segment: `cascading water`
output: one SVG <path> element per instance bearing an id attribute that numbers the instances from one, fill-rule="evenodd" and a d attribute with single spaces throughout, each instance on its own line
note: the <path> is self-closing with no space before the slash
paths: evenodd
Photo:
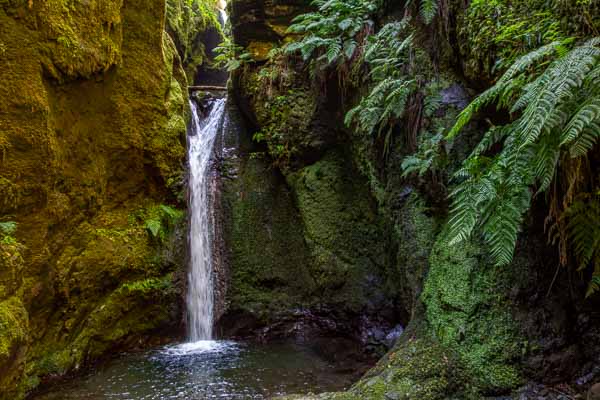
<path id="1" fill-rule="evenodd" d="M 188 286 L 187 301 L 189 341 L 194 342 L 212 339 L 214 291 L 213 290 L 212 238 L 213 229 L 211 207 L 211 174 L 210 167 L 215 139 L 222 125 L 225 107 L 225 99 L 216 99 L 207 118 L 201 121 L 195 101 L 190 101 L 193 115 L 191 129 L 188 140 L 190 205 L 191 216 L 189 233 L 190 255 L 190 267 L 188 275 Z"/>

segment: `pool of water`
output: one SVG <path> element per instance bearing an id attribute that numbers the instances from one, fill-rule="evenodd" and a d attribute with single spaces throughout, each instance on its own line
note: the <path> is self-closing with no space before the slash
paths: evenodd
<path id="1" fill-rule="evenodd" d="M 142 353 L 124 354 L 83 376 L 58 385 L 46 392 L 32 398 L 36 400 L 190 400 L 211 399 L 268 399 L 277 395 L 341 390 L 347 388 L 355 377 L 350 371 L 340 369 L 325 360 L 309 347 L 294 343 L 268 344 L 239 343 L 223 341 L 203 341 L 170 346 Z"/>

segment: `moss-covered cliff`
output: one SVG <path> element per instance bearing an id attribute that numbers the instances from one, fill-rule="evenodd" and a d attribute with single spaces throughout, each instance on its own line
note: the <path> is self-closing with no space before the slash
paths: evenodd
<path id="1" fill-rule="evenodd" d="M 254 58 L 245 61 L 233 77 L 234 93 L 253 128 L 255 143 L 270 156 L 273 167 L 285 177 L 302 225 L 302 234 L 308 250 L 312 282 L 334 307 L 368 314 L 371 304 L 383 305 L 392 314 L 378 313 L 391 321 L 411 322 L 400 341 L 377 366 L 348 392 L 314 397 L 321 399 L 415 399 L 480 398 L 486 395 L 509 394 L 530 379 L 546 383 L 573 382 L 579 376 L 592 373 L 600 355 L 597 315 L 592 311 L 597 300 L 583 301 L 582 284 L 569 285 L 566 271 L 548 267 L 550 260 L 556 260 L 556 250 L 547 244 L 542 226 L 547 206 L 538 197 L 524 224 L 512 263 L 501 268 L 495 266 L 488 245 L 476 237 L 461 244 L 448 244 L 448 179 L 477 144 L 489 123 L 498 123 L 510 118 L 500 110 L 486 110 L 452 143 L 439 142 L 440 132 L 447 132 L 471 97 L 487 87 L 519 56 L 553 40 L 587 37 L 598 31 L 598 4 L 594 1 L 569 5 L 563 2 L 506 1 L 441 4 L 432 23 L 422 20 L 417 6 L 385 2 L 353 39 L 377 32 L 385 24 L 409 14 L 414 18 L 399 25 L 413 34 L 405 63 L 388 72 L 415 90 L 406 96 L 406 112 L 398 115 L 386 108 L 390 128 L 369 133 L 360 122 L 378 111 L 376 102 L 360 110 L 355 124 L 344 122 L 344 115 L 378 83 L 366 78 L 368 69 L 359 50 L 333 34 L 316 20 L 310 26 L 329 39 L 307 41 L 301 55 L 280 49 L 288 42 L 298 39 L 283 29 L 297 13 L 306 12 L 304 3 L 282 0 L 277 8 L 267 10 L 261 2 L 233 1 L 232 25 L 235 38 Z M 407 156 L 417 153 L 410 162 L 427 164 L 421 173 L 405 173 Z M 328 16 L 332 25 L 339 19 L 340 33 L 355 21 L 343 19 L 345 10 Z M 373 302 L 374 292 L 381 297 Z"/>
<path id="2" fill-rule="evenodd" d="M 174 41 L 166 31 L 166 1 L 16 1 L 0 2 L 0 69 L 3 81 L 0 92 L 0 222 L 16 222 L 16 231 L 1 238 L 0 308 L 0 399 L 16 399 L 39 384 L 41 378 L 60 375 L 100 358 L 113 348 L 139 346 L 147 341 L 179 335 L 182 322 L 181 293 L 185 238 L 182 204 L 186 128 L 188 116 L 187 81 Z M 194 48 L 186 48 L 186 56 L 193 57 Z M 205 21 L 197 29 L 215 25 Z"/>

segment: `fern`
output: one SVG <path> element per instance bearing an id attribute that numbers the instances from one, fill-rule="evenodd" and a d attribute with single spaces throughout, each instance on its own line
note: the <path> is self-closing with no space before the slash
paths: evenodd
<path id="1" fill-rule="evenodd" d="M 403 172 L 402 176 L 405 177 L 415 172 L 419 176 L 423 176 L 427 171 L 440 169 L 440 159 L 439 155 L 442 150 L 442 145 L 444 137 L 441 133 L 431 136 L 426 132 L 420 136 L 420 141 L 417 153 L 406 157 L 403 161 L 401 165 Z"/>
<path id="2" fill-rule="evenodd" d="M 592 277 L 588 286 L 588 289 L 586 293 L 586 298 L 589 297 L 600 290 L 600 271 L 597 271 Z"/>
<path id="3" fill-rule="evenodd" d="M 579 270 L 581 271 L 588 267 L 592 268 L 592 277 L 589 283 L 586 297 L 590 296 L 594 293 L 600 290 L 600 223 L 600 190 L 594 194 L 588 193 L 581 193 L 570 207 L 566 210 L 564 214 L 568 221 L 567 226 L 568 235 L 573 247 L 575 255 L 579 263 Z"/>
<path id="4" fill-rule="evenodd" d="M 479 96 L 461 112 L 456 123 L 447 135 L 447 139 L 453 139 L 481 108 L 498 100 L 506 100 L 506 90 L 518 75 L 522 74 L 529 68 L 536 63 L 552 54 L 556 53 L 558 48 L 561 46 L 561 42 L 553 42 L 523 56 L 516 61 L 497 82 L 496 84 Z M 523 101 L 531 96 L 526 91 L 521 101 L 517 100 L 515 104 L 518 105 Z M 536 94 L 535 89 L 542 85 L 533 85 L 528 89 L 534 90 L 532 94 Z"/>
<path id="5" fill-rule="evenodd" d="M 223 42 L 213 50 L 216 54 L 215 59 L 215 66 L 225 68 L 229 73 L 236 70 L 245 64 L 253 62 L 252 56 L 249 52 L 245 51 L 243 47 L 237 45 L 228 38 L 224 38 Z"/>
<path id="6" fill-rule="evenodd" d="M 145 227 L 154 238 L 158 238 L 160 233 L 162 229 L 162 224 L 161 220 L 157 218 L 153 218 L 145 221 Z"/>
<path id="7" fill-rule="evenodd" d="M 184 212 L 167 205 L 162 204 L 151 208 L 145 211 L 144 220 L 144 226 L 153 238 L 163 241 L 171 231 L 172 232 L 176 225 L 184 216 Z"/>
<path id="8" fill-rule="evenodd" d="M 437 13 L 439 5 L 438 4 L 438 0 L 421 0 L 420 10 L 420 14 L 426 24 L 430 24 L 433 19 Z"/>
<path id="9" fill-rule="evenodd" d="M 455 175 L 456 188 L 450 194 L 452 202 L 449 224 L 454 243 L 467 239 L 476 229 L 482 231 L 485 240 L 490 246 L 491 254 L 497 266 L 511 262 L 517 237 L 524 215 L 530 206 L 532 189 L 537 187 L 538 193 L 545 192 L 553 181 L 561 156 L 581 157 L 593 148 L 600 133 L 600 80 L 595 79 L 600 59 L 599 40 L 593 39 L 569 51 L 564 51 L 561 43 L 555 42 L 522 57 L 511 66 L 495 85 L 479 96 L 460 114 L 456 123 L 447 136 L 452 139 L 484 105 L 495 104 L 521 114 L 508 125 L 491 128 Z M 586 265 L 591 257 L 588 249 L 598 245 L 589 244 L 580 234 L 574 234 L 575 251 Z M 528 82 L 531 66 L 550 57 L 554 58 L 534 80 Z M 501 150 L 492 156 L 485 156 L 493 145 L 501 144 Z"/>
<path id="10" fill-rule="evenodd" d="M 412 36 L 404 33 L 408 26 L 408 20 L 403 21 L 387 24 L 375 35 L 369 39 L 364 56 L 365 61 L 371 68 L 369 75 L 374 85 L 369 94 L 361 99 L 360 103 L 346 114 L 345 122 L 347 126 L 355 125 L 357 131 L 370 135 L 376 134 L 380 135 L 387 126 L 384 154 L 388 152 L 391 132 L 390 126 L 403 116 L 409 96 L 413 93 L 416 87 L 416 80 L 407 78 L 404 73 L 407 68 L 412 47 Z"/>
<path id="11" fill-rule="evenodd" d="M 4 222 L 0 222 L 0 235 L 6 236 L 10 236 L 13 235 L 16 230 L 17 226 L 16 222 L 12 221 L 8 221 Z"/>
<path id="12" fill-rule="evenodd" d="M 300 52 L 305 61 L 314 57 L 319 65 L 325 67 L 332 65 L 348 63 L 352 60 L 359 46 L 356 39 L 360 32 L 369 31 L 374 24 L 372 16 L 380 6 L 380 1 L 354 0 L 316 0 L 311 3 L 317 7 L 317 11 L 297 16 L 288 29 L 288 33 L 303 35 L 301 39 L 286 46 L 286 52 L 291 53 Z"/>

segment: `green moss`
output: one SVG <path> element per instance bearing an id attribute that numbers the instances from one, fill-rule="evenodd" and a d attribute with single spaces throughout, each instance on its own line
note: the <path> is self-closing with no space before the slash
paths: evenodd
<path id="1" fill-rule="evenodd" d="M 430 268 L 424 287 L 422 299 L 426 307 L 426 317 L 433 333 L 441 343 L 456 352 L 475 383 L 484 392 L 506 392 L 516 387 L 522 381 L 518 365 L 522 352 L 522 341 L 512 315 L 512 308 L 507 296 L 516 277 L 510 268 L 494 268 L 481 245 L 474 241 L 467 242 L 450 246 L 447 241 L 447 232 L 442 232 L 438 238 L 430 258 Z"/>
<path id="2" fill-rule="evenodd" d="M 44 374 L 65 372 L 89 362 L 113 346 L 133 346 L 168 323 L 176 327 L 180 321 L 178 296 L 169 295 L 169 306 L 154 303 L 142 294 L 140 303 L 133 300 L 142 287 L 133 286 L 130 296 L 118 290 L 126 282 L 142 282 L 166 276 L 184 263 L 175 255 L 175 226 L 161 243 L 152 238 L 141 219 L 129 218 L 139 209 L 151 210 L 175 200 L 167 184 L 181 176 L 184 163 L 186 123 L 189 113 L 187 102 L 187 81 L 172 40 L 165 32 L 165 3 L 161 1 L 90 1 L 54 0 L 45 2 L 9 1 L 0 6 L 0 41 L 2 48 L 0 99 L 0 170 L 0 213 L 17 222 L 16 243 L 0 243 L 0 302 L 15 296 L 29 306 L 29 346 L 22 351 L 28 365 L 22 383 L 11 381 L 12 387 L 33 388 Z M 102 305 L 114 312 L 114 318 L 131 323 L 131 330 L 99 311 Z M 141 319 L 146 308 L 156 314 L 156 322 L 144 323 Z M 11 367 L 0 361 L 0 372 Z M 117 332 L 114 336 L 103 330 L 112 328 Z M 122 308 L 117 307 L 118 299 L 124 303 Z"/>
<path id="3" fill-rule="evenodd" d="M 172 274 L 168 274 L 162 277 L 147 279 L 125 283 L 105 298 L 89 314 L 86 320 L 76 334 L 68 348 L 48 348 L 35 363 L 35 375 L 63 374 L 73 369 L 77 369 L 87 361 L 103 356 L 109 349 L 121 346 L 125 346 L 129 343 L 134 343 L 149 334 L 156 333 L 167 328 L 172 320 L 172 311 L 178 295 L 174 287 Z"/>
<path id="4" fill-rule="evenodd" d="M 316 163 L 287 176 L 287 180 L 293 190 L 304 228 L 304 236 L 312 256 L 311 273 L 321 297 L 329 304 L 338 304 L 349 310 L 360 311 L 370 299 L 373 292 L 382 288 L 384 281 L 370 282 L 367 276 L 385 277 L 385 245 L 380 238 L 384 235 L 375 205 L 368 193 L 360 176 L 354 173 L 352 166 L 340 153 L 331 153 Z"/>
<path id="5" fill-rule="evenodd" d="M 254 140 L 258 142 L 265 142 L 269 148 L 269 153 L 274 159 L 277 165 L 286 166 L 292 158 L 296 157 L 301 150 L 311 146 L 311 142 L 315 139 L 311 134 L 309 127 L 311 115 L 315 110 L 316 103 L 309 92 L 290 90 L 283 95 L 273 95 L 256 104 L 258 108 L 258 115 L 262 122 L 262 130 L 254 135 Z M 257 79 L 257 94 L 265 90 L 265 81 L 260 75 Z"/>
<path id="6" fill-rule="evenodd" d="M 517 57 L 552 41 L 564 39 L 571 36 L 580 37 L 597 32 L 600 28 L 600 22 L 594 16 L 600 12 L 600 3 L 593 1 L 581 1 L 573 2 L 537 0 L 478 0 L 471 2 L 459 23 L 461 39 L 461 51 L 465 57 L 466 73 L 469 78 L 481 80 L 482 75 L 490 79 L 497 76 L 510 66 Z"/>
<path id="7" fill-rule="evenodd" d="M 16 344 L 27 342 L 28 317 L 27 312 L 23 306 L 22 302 L 16 297 L 12 297 L 0 304 L 0 362 L 5 361 L 10 357 Z"/>
<path id="8" fill-rule="evenodd" d="M 458 361 L 453 354 L 438 343 L 427 338 L 413 339 L 406 339 L 398 343 L 383 359 L 347 392 L 325 394 L 314 396 L 293 396 L 285 399 L 308 400 L 380 400 L 384 399 L 405 400 L 439 400 L 462 399 L 476 399 L 480 398 L 467 385 L 468 380 Z"/>
<path id="9" fill-rule="evenodd" d="M 393 285 L 400 295 L 402 305 L 409 315 L 413 316 L 417 309 L 424 279 L 427 273 L 429 265 L 429 256 L 434 243 L 438 225 L 436 220 L 429 215 L 430 211 L 421 197 L 414 191 L 394 216 L 394 238 L 398 247 L 396 255 L 396 266 L 398 270 L 397 278 Z"/>
<path id="10" fill-rule="evenodd" d="M 238 74 L 238 79 L 234 80 L 249 103 L 261 129 L 254 136 L 255 142 L 263 142 L 267 144 L 269 155 L 273 158 L 274 164 L 284 169 L 293 161 L 312 151 L 321 147 L 324 141 L 323 132 L 315 129 L 313 125 L 318 102 L 318 94 L 312 91 L 306 81 L 298 81 L 302 78 L 288 69 L 287 62 L 281 53 L 276 53 L 263 68 L 246 68 Z"/>
<path id="11" fill-rule="evenodd" d="M 205 52 L 204 44 L 201 39 L 205 33 L 210 30 L 216 31 L 217 35 L 224 35 L 222 28 L 217 16 L 216 1 L 206 0 L 168 0 L 166 3 L 166 28 L 172 37 L 182 59 L 183 65 L 189 81 L 192 82 L 195 74 L 199 66 L 206 64 L 209 58 Z"/>
<path id="12" fill-rule="evenodd" d="M 307 301 L 315 287 L 307 267 L 309 263 L 308 253 L 303 237 L 301 223 L 290 192 L 280 177 L 270 170 L 265 162 L 258 158 L 248 158 L 240 164 L 237 180 L 226 180 L 224 191 L 225 205 L 230 216 L 225 227 L 225 237 L 230 250 L 231 279 L 229 296 L 232 310 L 246 310 L 267 320 L 274 317 L 276 313 L 300 306 Z"/>
<path id="13" fill-rule="evenodd" d="M 121 58 L 122 33 L 121 14 L 122 1 L 107 2 L 94 0 L 87 3 L 85 7 L 72 0 L 53 0 L 44 2 L 32 2 L 35 12 L 43 16 L 40 20 L 43 24 L 40 30 L 46 35 L 48 41 L 41 46 L 44 65 L 48 72 L 58 79 L 69 79 L 79 77 L 89 77 L 94 74 L 104 72 L 119 62 Z"/>
<path id="14" fill-rule="evenodd" d="M 17 398 L 23 394 L 19 387 L 24 375 L 25 361 L 25 354 L 29 338 L 29 325 L 28 314 L 21 301 L 18 297 L 13 296 L 4 301 L 0 302 L 0 399 L 5 400 Z"/>

